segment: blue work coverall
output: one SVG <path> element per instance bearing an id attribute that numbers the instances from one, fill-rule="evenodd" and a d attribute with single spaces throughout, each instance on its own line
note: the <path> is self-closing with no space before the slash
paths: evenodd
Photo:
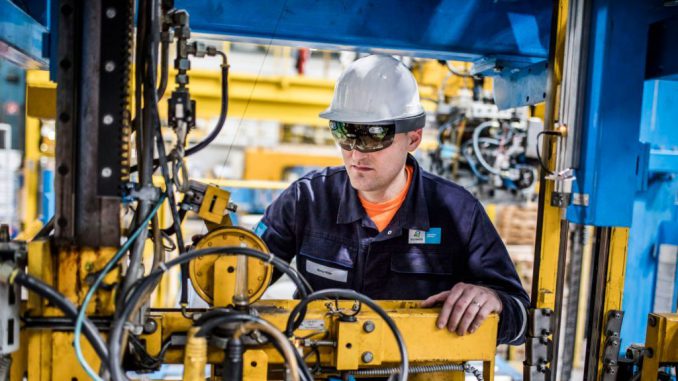
<path id="1" fill-rule="evenodd" d="M 293 183 L 267 208 L 263 218 L 256 229 L 272 253 L 288 261 L 297 255 L 297 268 L 315 290 L 330 288 L 345 288 L 355 290 L 377 300 L 421 300 L 443 291 L 449 290 L 458 282 L 477 284 L 495 290 L 503 303 L 498 332 L 498 343 L 521 344 L 524 340 L 529 300 L 503 243 L 479 201 L 463 188 L 449 181 L 422 170 L 413 157 L 408 155 L 407 164 L 413 167 L 413 177 L 406 198 L 388 226 L 380 233 L 362 207 L 355 189 L 351 186 L 346 169 L 342 167 L 333 167 L 311 172 Z"/>

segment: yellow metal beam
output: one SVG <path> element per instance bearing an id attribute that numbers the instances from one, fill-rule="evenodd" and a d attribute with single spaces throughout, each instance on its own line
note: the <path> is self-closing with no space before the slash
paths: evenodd
<path id="1" fill-rule="evenodd" d="M 603 316 L 607 317 L 609 312 L 613 310 L 621 310 L 624 287 L 626 262 L 628 247 L 629 228 L 615 227 L 611 231 L 607 269 L 607 273 L 604 287 L 605 293 L 603 304 Z M 600 336 L 599 348 L 598 371 L 598 379 L 603 379 L 604 372 L 603 358 L 605 354 L 605 342 L 607 335 L 603 330 Z M 606 321 L 604 323 L 601 327 L 606 327 Z"/>
<path id="2" fill-rule="evenodd" d="M 297 76 L 265 76 L 243 73 L 229 73 L 229 118 L 253 120 L 274 120 L 284 124 L 318 126 L 326 126 L 328 122 L 317 115 L 328 107 L 332 99 L 335 80 Z M 191 94 L 198 104 L 197 111 L 199 119 L 213 119 L 218 117 L 220 111 L 221 85 L 220 72 L 212 70 L 194 69 L 190 71 L 190 86 Z M 27 76 L 27 115 L 35 118 L 54 119 L 56 114 L 56 84 L 50 81 L 48 71 L 30 70 Z M 432 61 L 424 65 L 418 75 L 422 80 L 420 95 L 422 99 L 435 99 L 442 79 L 447 74 L 447 69 Z M 170 70 L 166 94 L 159 104 L 162 115 L 166 115 L 167 100 L 174 85 L 175 71 Z M 453 77 L 447 81 L 446 93 L 455 94 L 459 87 L 469 85 L 462 80 Z M 424 102 L 424 106 L 432 111 L 435 107 L 435 103 Z"/>
<path id="3" fill-rule="evenodd" d="M 39 147 L 40 141 L 40 120 L 27 116 L 25 123 L 25 144 L 23 174 L 24 176 L 24 183 L 22 189 L 22 217 L 23 229 L 26 229 L 33 221 L 37 220 L 39 215 L 38 206 L 40 204 L 38 199 L 39 195 L 40 161 L 41 155 Z"/>
<path id="4" fill-rule="evenodd" d="M 551 206 L 552 194 L 555 189 L 554 181 L 544 179 L 540 184 L 540 206 L 539 217 L 540 221 L 537 241 L 535 266 L 539 266 L 535 271 L 536 277 L 533 281 L 533 305 L 537 308 L 555 310 L 557 273 L 565 270 L 558 268 L 558 256 L 560 249 L 561 222 L 563 210 L 557 207 Z M 562 81 L 562 71 L 568 9 L 569 4 L 567 0 L 560 0 L 558 4 L 558 17 L 556 37 L 556 46 L 552 88 L 550 92 L 552 107 L 546 107 L 546 112 L 551 115 L 545 115 L 545 119 L 553 122 L 558 112 L 558 97 L 560 85 Z M 547 165 L 550 170 L 554 170 L 557 158 L 555 154 L 543 155 L 547 160 Z M 549 139 L 550 144 L 544 144 L 544 152 L 550 153 L 555 152 L 555 142 Z M 548 130 L 553 130 L 557 127 L 553 124 L 543 126 Z"/>
<path id="5" fill-rule="evenodd" d="M 257 180 L 278 181 L 282 180 L 284 170 L 291 167 L 304 166 L 322 167 L 343 165 L 343 161 L 339 155 L 323 155 L 304 153 L 295 153 L 259 148 L 245 150 L 245 163 L 244 180 Z"/>
<path id="6" fill-rule="evenodd" d="M 645 345 L 647 352 L 643 360 L 643 364 L 641 372 L 641 381 L 654 381 L 658 379 L 658 372 L 661 364 L 678 363 L 678 314 L 657 314 L 653 313 L 649 315 L 648 322 Z"/>
<path id="7" fill-rule="evenodd" d="M 257 120 L 275 120 L 285 124 L 298 124 L 316 126 L 324 126 L 328 123 L 317 116 L 331 103 L 334 85 L 334 80 L 316 79 L 300 76 L 258 76 L 253 74 L 229 73 L 229 117 L 238 120 L 242 119 Z M 198 104 L 198 118 L 209 119 L 218 117 L 220 111 L 221 87 L 220 73 L 216 71 L 193 69 L 190 73 L 190 86 L 191 94 Z M 36 118 L 54 119 L 56 114 L 56 85 L 49 81 L 49 72 L 33 70 L 27 74 L 27 115 Z M 159 103 L 162 115 L 166 115 L 167 98 L 174 87 L 174 79 L 175 71 L 170 71 L 168 89 L 164 97 Z"/>
<path id="8" fill-rule="evenodd" d="M 440 309 L 421 309 L 418 301 L 379 301 L 378 304 L 387 311 L 400 330 L 405 341 L 411 363 L 431 363 L 460 362 L 474 360 L 483 361 L 484 380 L 493 380 L 494 362 L 498 316 L 492 314 L 475 333 L 463 336 L 436 328 L 435 323 Z M 339 340 L 336 346 L 318 346 L 321 364 L 349 369 L 379 366 L 392 366 L 400 362 L 400 356 L 394 337 L 376 313 L 367 309 L 360 312 L 355 323 L 340 322 L 329 314 L 325 301 L 317 301 L 309 304 L 304 321 L 329 330 L 330 336 L 325 338 Z M 163 342 L 173 334 L 187 332 L 192 326 L 192 321 L 182 316 L 179 311 L 159 313 L 150 316 L 158 322 L 159 329 L 154 333 L 145 337 L 149 354 L 156 355 L 160 350 Z M 280 329 L 284 329 L 289 313 L 298 302 L 291 300 L 264 300 L 256 303 L 261 317 Z M 165 363 L 183 363 L 183 350 L 171 348 L 165 354 Z M 280 365 L 284 363 L 283 359 L 273 347 L 263 347 L 268 363 Z M 208 355 L 208 363 L 222 363 L 224 351 L 210 348 Z M 351 301 L 340 301 L 340 307 L 350 311 L 353 304 Z M 296 333 L 301 337 L 318 331 L 309 329 L 301 329 Z M 373 358 L 369 363 L 364 361 L 362 355 L 367 351 L 372 352 Z M 371 332 L 363 328 L 366 321 L 371 321 L 375 327 Z M 319 335 L 313 338 L 323 338 Z"/>

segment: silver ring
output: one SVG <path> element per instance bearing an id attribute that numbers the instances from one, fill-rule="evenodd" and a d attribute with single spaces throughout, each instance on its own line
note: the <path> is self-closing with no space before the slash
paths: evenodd
<path id="1" fill-rule="evenodd" d="M 478 306 L 479 308 L 481 307 L 480 303 L 474 300 L 473 301 L 472 299 L 471 304 Z"/>

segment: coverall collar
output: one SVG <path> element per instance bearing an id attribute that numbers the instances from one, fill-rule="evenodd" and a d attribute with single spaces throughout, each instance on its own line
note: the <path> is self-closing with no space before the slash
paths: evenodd
<path id="1" fill-rule="evenodd" d="M 413 167 L 413 177 L 407 195 L 400 208 L 394 217 L 394 222 L 396 222 L 400 228 L 428 230 L 429 226 L 429 220 L 428 209 L 423 186 L 422 176 L 422 172 L 416 160 L 409 153 L 405 164 Z M 368 218 L 366 213 L 360 202 L 357 192 L 351 185 L 349 177 L 347 175 L 343 186 L 343 190 L 338 210 L 337 220 L 337 224 L 344 224 L 353 223 L 359 220 Z"/>

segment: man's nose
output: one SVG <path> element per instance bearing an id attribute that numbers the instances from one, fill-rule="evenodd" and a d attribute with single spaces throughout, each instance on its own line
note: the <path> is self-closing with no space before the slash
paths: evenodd
<path id="1" fill-rule="evenodd" d="M 361 152 L 360 151 L 354 148 L 351 152 L 352 152 L 352 157 L 355 162 L 365 159 L 370 154 Z"/>

